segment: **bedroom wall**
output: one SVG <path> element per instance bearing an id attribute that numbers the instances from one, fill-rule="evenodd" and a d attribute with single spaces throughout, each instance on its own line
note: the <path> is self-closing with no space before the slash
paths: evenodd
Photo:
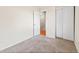
<path id="1" fill-rule="evenodd" d="M 0 7 L 0 50 L 1 50 L 14 45 L 18 43 L 28 39 L 32 37 L 33 35 L 33 7 Z"/>
<path id="2" fill-rule="evenodd" d="M 78 53 L 79 51 L 79 7 L 77 7 L 79 6 L 75 7 L 75 43 Z"/>

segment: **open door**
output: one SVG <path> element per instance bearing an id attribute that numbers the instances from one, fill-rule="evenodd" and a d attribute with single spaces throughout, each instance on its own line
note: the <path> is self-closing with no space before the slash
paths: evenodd
<path id="1" fill-rule="evenodd" d="M 34 36 L 41 34 L 40 33 L 40 13 L 38 11 L 34 11 L 34 15 L 33 13 L 34 19 L 33 23 L 34 29 L 33 27 L 34 32 Z"/>

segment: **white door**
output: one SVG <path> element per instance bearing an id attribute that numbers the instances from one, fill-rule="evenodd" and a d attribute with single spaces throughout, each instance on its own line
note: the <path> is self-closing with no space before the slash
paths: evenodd
<path id="1" fill-rule="evenodd" d="M 62 7 L 57 7 L 56 10 L 56 37 L 64 38 L 63 37 L 63 18 L 62 15 L 63 17 L 63 12 Z"/>
<path id="2" fill-rule="evenodd" d="M 34 36 L 41 34 L 40 33 L 40 13 L 38 11 L 34 11 L 34 26 L 33 24 L 34 28 L 33 31 L 34 29 Z"/>
<path id="3" fill-rule="evenodd" d="M 63 38 L 65 39 L 72 40 L 73 42 L 74 36 L 74 10 L 72 6 L 68 6 L 66 7 L 67 6 L 63 7 Z"/>

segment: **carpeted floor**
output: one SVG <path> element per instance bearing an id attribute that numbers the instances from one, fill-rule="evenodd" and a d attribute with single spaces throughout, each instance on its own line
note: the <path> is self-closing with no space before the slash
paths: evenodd
<path id="1" fill-rule="evenodd" d="M 2 51 L 0 51 L 2 53 L 73 53 L 77 52 L 76 49 L 75 44 L 74 46 L 74 42 L 62 39 L 53 39 L 42 36 L 38 36 L 34 37 L 25 41 L 22 42 L 14 46 L 8 48 Z"/>

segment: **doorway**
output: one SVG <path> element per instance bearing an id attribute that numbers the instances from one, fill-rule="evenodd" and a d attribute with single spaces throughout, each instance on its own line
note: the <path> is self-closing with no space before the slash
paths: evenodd
<path id="1" fill-rule="evenodd" d="M 40 35 L 45 36 L 46 36 L 46 11 L 42 11 L 44 12 L 41 12 L 40 19 Z"/>

